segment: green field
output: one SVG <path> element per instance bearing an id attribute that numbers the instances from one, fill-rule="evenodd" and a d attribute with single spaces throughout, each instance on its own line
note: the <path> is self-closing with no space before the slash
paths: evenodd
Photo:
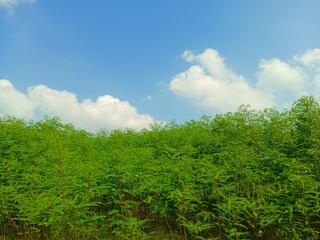
<path id="1" fill-rule="evenodd" d="M 9 117 L 0 117 L 0 239 L 140 239 L 289 239 L 320 239 L 320 104 L 312 97 L 301 97 L 290 109 L 279 112 L 275 108 L 257 112 L 243 105 L 238 111 L 190 121 L 183 124 L 172 122 L 163 126 L 156 124 L 149 130 L 135 131 L 128 129 L 104 131 L 94 134 L 75 129 L 72 125 L 65 125 L 55 118 L 47 118 L 39 122 L 27 122 Z"/>

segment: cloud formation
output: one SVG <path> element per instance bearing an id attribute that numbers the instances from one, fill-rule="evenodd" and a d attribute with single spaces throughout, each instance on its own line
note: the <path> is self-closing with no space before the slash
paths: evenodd
<path id="1" fill-rule="evenodd" d="M 186 71 L 175 76 L 169 84 L 169 89 L 178 95 L 192 100 L 196 105 L 207 108 L 211 108 L 218 111 L 229 111 L 233 110 L 241 104 L 250 104 L 256 108 L 263 108 L 273 103 L 272 95 L 269 93 L 258 88 L 251 86 L 244 77 L 235 73 L 226 66 L 223 59 L 216 50 L 210 49 L 206 49 L 202 54 L 196 55 L 189 51 L 184 52 L 182 56 L 187 62 L 194 62 L 197 64 L 192 66 Z"/>
<path id="2" fill-rule="evenodd" d="M 24 118 L 31 119 L 35 117 L 34 112 L 34 103 L 25 95 L 16 90 L 10 81 L 2 79 L 0 81 L 0 116 L 3 115 L 9 115 L 14 116 L 20 118 Z"/>
<path id="3" fill-rule="evenodd" d="M 234 72 L 225 64 L 224 60 L 215 49 L 206 49 L 203 53 L 196 55 L 190 51 L 186 51 L 181 55 L 186 61 L 194 64 L 186 71 L 178 74 L 170 81 L 169 88 L 172 92 L 180 96 L 191 100 L 195 105 L 215 111 L 223 112 L 236 110 L 242 104 L 248 104 L 252 107 L 258 109 L 275 106 L 280 107 L 285 107 L 287 103 L 295 100 L 304 94 L 313 94 L 315 95 L 320 93 L 320 49 L 311 49 L 300 55 L 296 55 L 291 59 L 285 62 L 277 58 L 273 58 L 268 60 L 261 60 L 259 64 L 257 78 L 255 82 L 250 82 L 243 76 Z"/>
<path id="4" fill-rule="evenodd" d="M 20 4 L 23 3 L 34 3 L 38 0 L 0 0 L 0 8 L 1 6 L 4 7 L 11 8 L 15 7 Z"/>
<path id="5" fill-rule="evenodd" d="M 291 66 L 287 63 L 283 62 L 278 59 L 274 58 L 269 60 L 261 60 L 259 67 L 258 79 L 257 86 L 262 89 L 273 92 L 288 91 L 295 92 L 299 93 L 299 91 L 303 90 L 307 82 L 307 76 L 302 68 L 300 67 Z"/>
<path id="6" fill-rule="evenodd" d="M 77 98 L 76 94 L 66 91 L 59 91 L 51 89 L 44 85 L 39 85 L 29 88 L 26 94 L 24 94 L 15 89 L 13 85 L 10 81 L 2 79 L 0 82 L 0 115 L 11 115 L 19 118 L 32 119 L 39 118 L 44 115 L 57 116 L 65 123 L 71 123 L 80 128 L 94 132 L 102 128 L 109 130 L 124 127 L 132 128 L 138 130 L 149 127 L 154 121 L 152 117 L 148 115 L 139 114 L 136 109 L 126 101 L 122 101 L 109 95 L 99 96 L 95 102 L 90 99 L 83 100 L 81 103 Z"/>
<path id="7" fill-rule="evenodd" d="M 320 49 L 311 49 L 309 50 L 308 50 L 304 53 L 301 55 L 295 55 L 293 59 L 296 61 L 301 63 L 308 67 L 312 67 L 311 68 L 317 67 L 319 71 L 320 63 Z"/>

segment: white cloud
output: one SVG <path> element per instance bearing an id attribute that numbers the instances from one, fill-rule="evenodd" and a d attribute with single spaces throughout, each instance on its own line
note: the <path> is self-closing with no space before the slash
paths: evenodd
<path id="1" fill-rule="evenodd" d="M 270 60 L 262 60 L 259 66 L 258 81 L 257 85 L 259 88 L 274 92 L 279 92 L 285 90 L 300 93 L 301 89 L 302 91 L 307 82 L 307 77 L 304 71 L 301 67 L 295 67 L 291 66 L 287 63 L 281 61 L 278 59 L 274 58 Z"/>
<path id="2" fill-rule="evenodd" d="M 282 107 L 295 100 L 303 94 L 320 94 L 320 75 L 318 70 L 320 70 L 320 49 L 312 49 L 307 51 L 301 55 L 297 55 L 286 62 L 276 58 L 265 60 L 261 60 L 256 81 L 251 83 L 244 77 L 234 72 L 225 64 L 224 60 L 215 49 L 207 49 L 203 53 L 196 55 L 190 51 L 186 51 L 181 55 L 187 62 L 194 63 L 189 69 L 173 77 L 169 84 L 169 89 L 176 94 L 193 101 L 196 105 L 216 111 L 227 111 L 234 110 L 242 104 L 248 104 L 257 109 L 274 106 Z"/>
<path id="3" fill-rule="evenodd" d="M 211 108 L 220 111 L 230 111 L 234 110 L 242 104 L 249 104 L 255 108 L 263 108 L 273 103 L 272 94 L 266 91 L 250 86 L 243 76 L 238 75 L 228 68 L 224 62 L 224 59 L 220 57 L 217 51 L 210 49 L 206 49 L 203 54 L 195 55 L 191 51 L 186 51 L 182 56 L 186 61 L 195 62 L 198 64 L 191 67 L 185 72 L 179 74 L 173 78 L 169 85 L 169 89 L 180 96 L 182 96 L 190 99 L 197 105 L 207 108 Z"/>
<path id="4" fill-rule="evenodd" d="M 34 3 L 38 0 L 0 0 L 0 6 L 11 8 L 17 6 L 18 4 L 25 3 Z"/>
<path id="5" fill-rule="evenodd" d="M 315 76 L 313 82 L 313 89 L 312 94 L 317 95 L 315 96 L 320 96 L 320 74 L 319 74 Z"/>
<path id="6" fill-rule="evenodd" d="M 304 53 L 301 55 L 295 55 L 293 59 L 296 61 L 301 63 L 308 67 L 318 67 L 319 69 L 320 63 L 320 49 L 311 49 L 309 50 L 308 50 Z"/>
<path id="7" fill-rule="evenodd" d="M 40 117 L 44 115 L 57 116 L 65 123 L 71 123 L 78 127 L 94 132 L 102 128 L 109 129 L 114 129 L 124 127 L 136 129 L 148 128 L 155 120 L 150 116 L 139 114 L 136 109 L 128 102 L 120 100 L 109 95 L 99 97 L 95 102 L 89 99 L 79 102 L 75 94 L 67 91 L 59 91 L 51 89 L 43 85 L 34 86 L 29 88 L 27 94 L 23 94 L 15 89 L 10 81 L 6 80 L 0 80 L 0 114 L 7 114 L 21 118 L 31 118 Z"/>
<path id="8" fill-rule="evenodd" d="M 32 101 L 25 95 L 16 90 L 10 81 L 4 79 L 0 79 L 0 116 L 7 115 L 15 116 L 19 118 L 23 118 L 30 119 L 34 118 L 34 105 Z"/>

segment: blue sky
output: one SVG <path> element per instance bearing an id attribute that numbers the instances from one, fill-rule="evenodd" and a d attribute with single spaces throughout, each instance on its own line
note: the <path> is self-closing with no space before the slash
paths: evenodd
<path id="1" fill-rule="evenodd" d="M 319 48 L 320 30 L 320 1 L 304 0 L 261 1 L 249 0 L 236 1 L 194 0 L 163 0 L 159 1 L 143 0 L 96 0 L 92 1 L 60 0 L 0 0 L 0 115 L 7 114 L 26 119 L 40 119 L 45 114 L 59 116 L 63 122 L 69 122 L 93 132 L 100 128 L 112 129 L 122 127 L 143 128 L 156 121 L 175 121 L 182 122 L 199 118 L 204 114 L 213 115 L 220 112 L 235 111 L 240 104 L 248 104 L 257 109 L 274 106 L 280 108 L 287 107 L 302 94 L 314 94 L 317 98 L 320 94 L 320 52 Z"/>

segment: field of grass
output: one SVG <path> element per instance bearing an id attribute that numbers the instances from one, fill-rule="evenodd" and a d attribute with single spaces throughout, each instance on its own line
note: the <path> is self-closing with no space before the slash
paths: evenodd
<path id="1" fill-rule="evenodd" d="M 56 118 L 47 118 L 39 122 L 27 122 L 9 117 L 0 118 L 0 239 L 132 239 L 275 239 L 320 239 L 320 105 L 313 97 L 301 97 L 290 109 L 280 112 L 275 109 L 255 111 L 243 105 L 237 112 L 217 115 L 213 117 L 205 116 L 198 120 L 192 120 L 183 124 L 172 122 L 164 126 L 154 124 L 150 130 L 134 131 L 129 129 L 115 130 L 111 132 L 104 131 L 94 134 L 63 124 Z"/>

